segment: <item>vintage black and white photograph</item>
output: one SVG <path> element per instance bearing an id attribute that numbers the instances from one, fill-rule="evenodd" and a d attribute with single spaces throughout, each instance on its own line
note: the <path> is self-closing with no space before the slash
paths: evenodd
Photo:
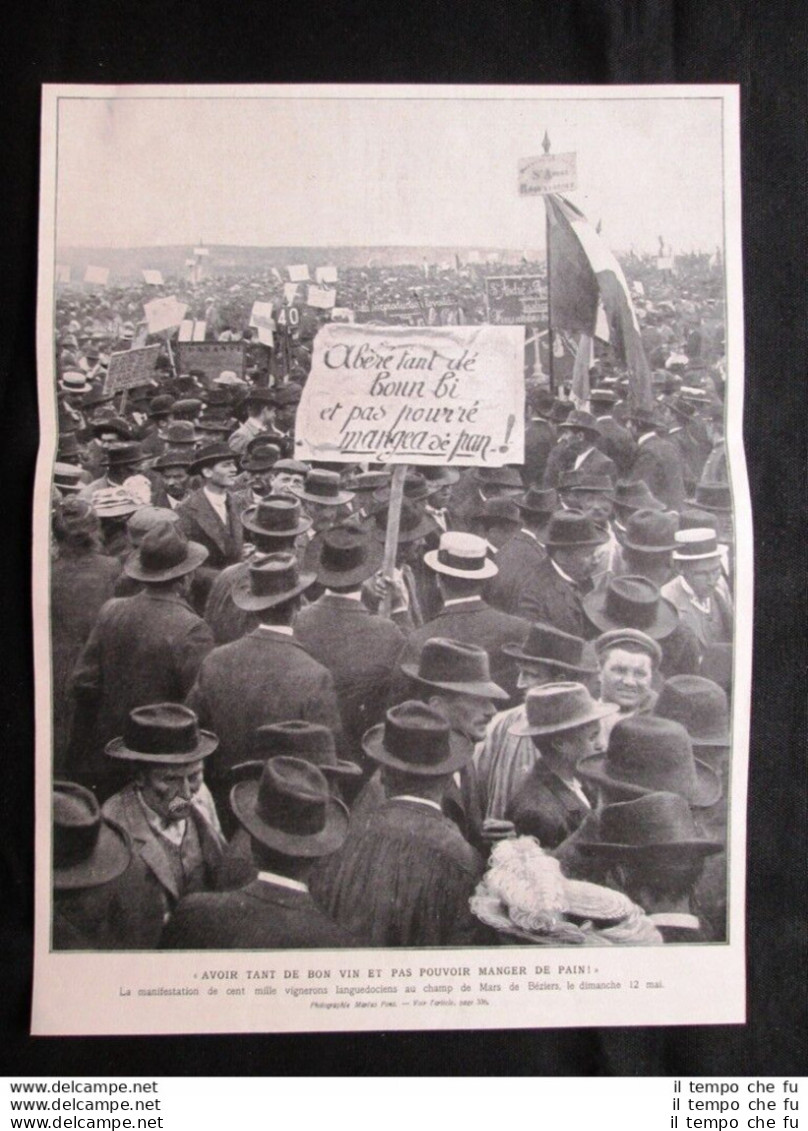
<path id="1" fill-rule="evenodd" d="M 42 1033 L 381 1027 L 353 998 L 386 999 L 388 1028 L 671 1023 L 743 1020 L 745 817 L 751 645 L 751 522 L 741 430 L 744 372 L 736 90 L 732 88 L 45 88 L 38 341 L 41 442 L 35 510 L 38 847 L 35 1024 Z M 241 1000 L 200 998 L 212 962 L 232 969 Z"/>

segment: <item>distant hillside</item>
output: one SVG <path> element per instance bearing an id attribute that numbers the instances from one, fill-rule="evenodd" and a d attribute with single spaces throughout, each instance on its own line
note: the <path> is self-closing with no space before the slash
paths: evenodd
<path id="1" fill-rule="evenodd" d="M 408 263 L 421 265 L 425 259 L 430 263 L 454 263 L 456 253 L 463 263 L 468 262 L 470 249 L 450 247 L 274 247 L 208 245 L 209 254 L 204 261 L 206 274 L 218 276 L 263 270 L 273 267 L 280 269 L 288 265 L 306 263 L 311 268 L 328 265 L 343 267 L 390 266 Z M 70 267 L 72 279 L 81 279 L 87 266 L 107 267 L 110 271 L 110 282 L 131 280 L 138 277 L 143 269 L 157 269 L 167 276 L 184 276 L 186 269 L 186 260 L 193 256 L 193 246 L 174 245 L 168 246 L 106 249 L 102 248 L 65 248 L 57 250 L 56 263 Z M 482 263 L 493 254 L 503 263 L 521 262 L 522 250 L 477 247 L 473 249 Z M 530 259 L 544 258 L 538 251 L 528 250 Z"/>

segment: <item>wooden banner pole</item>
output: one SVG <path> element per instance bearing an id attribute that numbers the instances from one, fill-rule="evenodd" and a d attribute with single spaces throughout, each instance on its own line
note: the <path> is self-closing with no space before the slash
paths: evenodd
<path id="1" fill-rule="evenodd" d="M 394 468 L 391 481 L 391 487 L 382 570 L 382 575 L 389 583 L 393 582 L 397 554 L 400 520 L 404 490 L 404 486 L 407 469 L 407 465 L 399 465 Z M 391 584 L 388 584 L 380 608 L 381 615 L 389 618 L 392 605 L 392 593 Z"/>

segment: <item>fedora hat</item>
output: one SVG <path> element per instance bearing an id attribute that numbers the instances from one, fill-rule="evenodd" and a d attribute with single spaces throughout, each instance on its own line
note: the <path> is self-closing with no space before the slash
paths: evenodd
<path id="1" fill-rule="evenodd" d="M 573 409 L 568 415 L 566 419 L 558 424 L 558 429 L 579 429 L 587 431 L 594 435 L 599 436 L 602 432 L 594 415 L 586 411 Z"/>
<path id="2" fill-rule="evenodd" d="M 657 641 L 639 630 L 628 628 L 621 628 L 608 631 L 600 635 L 592 644 L 599 661 L 609 649 L 623 647 L 635 652 L 638 648 L 650 656 L 656 667 L 662 661 L 662 651 Z"/>
<path id="3" fill-rule="evenodd" d="M 585 644 L 582 639 L 561 631 L 546 623 L 534 623 L 530 627 L 527 637 L 522 644 L 510 643 L 502 646 L 501 651 L 512 658 L 527 663 L 539 663 L 566 671 L 589 675 L 595 674 L 598 670 L 596 665 L 585 663 L 583 654 Z"/>
<path id="4" fill-rule="evenodd" d="M 308 471 L 303 487 L 295 492 L 303 500 L 329 506 L 343 505 L 351 501 L 354 497 L 353 492 L 341 489 L 340 476 L 338 472 L 316 468 Z"/>
<path id="5" fill-rule="evenodd" d="M 419 776 L 441 776 L 453 773 L 471 760 L 474 748 L 470 740 L 451 730 L 448 720 L 441 712 L 419 701 L 408 700 L 388 710 L 384 723 L 372 727 L 365 734 L 362 741 L 363 750 L 373 761 Z"/>
<path id="6" fill-rule="evenodd" d="M 167 416 L 173 412 L 175 401 L 172 396 L 166 394 L 162 394 L 155 397 L 149 402 L 147 414 L 150 418 L 159 418 Z"/>
<path id="7" fill-rule="evenodd" d="M 312 585 L 316 579 L 314 573 L 299 573 L 295 555 L 287 550 L 265 555 L 250 562 L 248 576 L 240 577 L 232 591 L 232 599 L 239 608 L 248 611 L 258 611 L 274 607 L 299 595 Z"/>
<path id="8" fill-rule="evenodd" d="M 608 540 L 608 536 L 598 529 L 590 517 L 579 510 L 570 509 L 565 511 L 558 511 L 553 514 L 541 535 L 541 540 L 547 549 L 571 549 L 601 545 Z"/>
<path id="9" fill-rule="evenodd" d="M 206 445 L 197 452 L 189 468 L 190 474 L 195 475 L 199 474 L 203 467 L 211 466 L 220 462 L 236 460 L 236 455 L 225 443 L 215 442 Z"/>
<path id="10" fill-rule="evenodd" d="M 509 733 L 515 736 L 531 736 L 550 735 L 579 727 L 617 713 L 617 705 L 600 703 L 594 700 L 585 686 L 577 682 L 560 682 L 540 685 L 528 690 L 525 702 L 526 720 L 509 728 Z"/>
<path id="11" fill-rule="evenodd" d="M 715 529 L 704 527 L 697 527 L 678 531 L 675 536 L 676 548 L 673 553 L 673 560 L 684 562 L 701 560 L 720 557 L 721 551 L 718 545 L 717 536 Z"/>
<path id="12" fill-rule="evenodd" d="M 55 781 L 53 787 L 52 813 L 53 823 L 53 885 L 56 890 L 71 890 L 95 887 L 107 883 L 121 875 L 129 865 L 131 858 L 130 842 L 125 831 L 103 815 L 96 797 L 90 790 L 72 782 Z"/>
<path id="13" fill-rule="evenodd" d="M 302 393 L 301 387 L 293 382 L 288 384 L 279 386 L 273 390 L 276 405 L 281 408 L 290 407 L 299 403 L 301 399 Z"/>
<path id="14" fill-rule="evenodd" d="M 648 508 L 643 508 L 632 513 L 626 520 L 625 531 L 622 541 L 624 547 L 641 553 L 661 553 L 676 549 L 675 535 L 678 527 L 678 515 L 674 512 L 661 512 Z"/>
<path id="15" fill-rule="evenodd" d="M 214 437 L 227 437 L 234 431 L 238 423 L 235 419 L 225 416 L 207 415 L 196 421 L 195 427 L 198 431 L 209 434 Z M 210 440 L 212 444 L 222 441 Z"/>
<path id="16" fill-rule="evenodd" d="M 381 470 L 370 470 L 365 472 L 355 472 L 346 483 L 347 487 L 356 493 L 374 492 L 390 483 L 391 472 Z"/>
<path id="17" fill-rule="evenodd" d="M 499 572 L 496 564 L 487 557 L 488 546 L 485 540 L 475 535 L 456 531 L 448 531 L 441 535 L 438 548 L 427 552 L 424 556 L 424 562 L 435 572 L 449 576 L 471 580 L 484 580 L 494 576 Z"/>
<path id="18" fill-rule="evenodd" d="M 696 412 L 695 407 L 690 403 L 678 395 L 664 397 L 662 402 L 678 416 L 685 421 L 689 421 L 695 416 Z"/>
<path id="19" fill-rule="evenodd" d="M 104 463 L 109 470 L 140 464 L 145 458 L 140 443 L 133 441 L 122 442 L 110 444 L 105 450 Z"/>
<path id="20" fill-rule="evenodd" d="M 692 500 L 688 500 L 692 505 L 703 510 L 720 513 L 731 513 L 732 507 L 731 489 L 728 483 L 709 483 L 701 482 L 696 485 L 695 496 Z"/>
<path id="21" fill-rule="evenodd" d="M 209 555 L 208 549 L 199 543 L 188 541 L 175 522 L 165 520 L 146 532 L 137 550 L 124 563 L 124 572 L 131 578 L 142 583 L 158 583 L 177 579 L 191 573 L 204 563 Z"/>
<path id="22" fill-rule="evenodd" d="M 171 439 L 171 433 L 178 423 L 182 423 L 187 424 L 192 422 L 202 410 L 204 403 L 201 399 L 190 397 L 184 397 L 174 402 L 173 410 L 174 421 L 167 431 L 167 437 L 170 442 L 185 442 Z"/>
<path id="23" fill-rule="evenodd" d="M 703 745 L 730 746 L 730 721 L 727 694 L 718 684 L 700 675 L 683 674 L 670 677 L 663 685 L 654 709 L 654 715 L 681 723 L 687 731 L 694 747 Z"/>
<path id="24" fill-rule="evenodd" d="M 190 469 L 193 457 L 190 452 L 183 450 L 170 448 L 164 453 L 155 459 L 152 464 L 152 469 L 158 471 L 180 467 Z"/>
<path id="25" fill-rule="evenodd" d="M 644 480 L 634 481 L 623 481 L 617 483 L 611 498 L 616 508 L 626 511 L 634 511 L 642 509 L 658 511 L 665 511 L 665 505 L 654 496 Z"/>
<path id="26" fill-rule="evenodd" d="M 454 467 L 436 465 L 434 466 L 425 466 L 421 468 L 421 472 L 426 480 L 428 489 L 430 495 L 445 486 L 451 486 L 459 482 L 460 477 L 460 473 L 458 469 Z"/>
<path id="27" fill-rule="evenodd" d="M 578 775 L 595 783 L 609 787 L 627 798 L 639 797 L 649 793 L 661 791 L 679 793 L 691 806 L 708 808 L 719 800 L 722 791 L 719 777 L 708 765 L 694 758 L 691 741 L 685 728 L 677 722 L 647 714 L 637 714 L 621 720 L 612 728 L 606 753 L 585 757 L 578 765 Z"/>
<path id="28" fill-rule="evenodd" d="M 522 511 L 530 515 L 538 515 L 545 519 L 549 519 L 553 512 L 557 510 L 559 504 L 557 492 L 554 488 L 541 489 L 531 485 L 522 497 L 517 497 L 514 501 L 516 506 Z"/>
<path id="29" fill-rule="evenodd" d="M 635 628 L 656 640 L 664 639 L 673 632 L 679 621 L 678 611 L 672 603 L 660 596 L 659 588 L 652 581 L 640 576 L 613 577 L 605 588 L 596 590 L 586 595 L 583 600 L 584 611 L 589 621 L 603 633 L 614 629 Z"/>
<path id="30" fill-rule="evenodd" d="M 70 462 L 72 458 L 80 456 L 81 452 L 81 446 L 77 436 L 75 430 L 60 432 L 58 440 L 57 455 L 60 460 Z"/>
<path id="31" fill-rule="evenodd" d="M 649 430 L 655 429 L 660 423 L 658 414 L 655 408 L 644 408 L 639 406 L 629 410 L 628 419 L 636 424 Z"/>
<path id="32" fill-rule="evenodd" d="M 259 502 L 246 508 L 242 514 L 241 520 L 245 529 L 265 537 L 294 538 L 311 528 L 311 520 L 303 515 L 299 499 L 286 495 L 270 495 Z"/>
<path id="33" fill-rule="evenodd" d="M 117 518 L 130 515 L 137 509 L 139 505 L 125 488 L 121 487 L 100 488 L 92 493 L 92 508 L 100 519 Z"/>
<path id="34" fill-rule="evenodd" d="M 549 414 L 550 421 L 558 426 L 565 421 L 574 409 L 574 403 L 571 401 L 565 401 L 555 397 L 553 404 Z"/>
<path id="35" fill-rule="evenodd" d="M 311 541 L 306 551 L 305 560 L 306 567 L 315 570 L 318 583 L 323 586 L 345 588 L 359 585 L 374 574 L 382 566 L 383 546 L 375 539 L 371 539 L 368 531 L 357 522 L 352 521 L 319 533 Z"/>
<path id="36" fill-rule="evenodd" d="M 491 679 L 489 657 L 487 652 L 478 645 L 436 637 L 428 640 L 423 644 L 418 663 L 403 663 L 400 669 L 409 677 L 423 685 L 491 699 L 509 699 L 508 694 Z"/>
<path id="37" fill-rule="evenodd" d="M 499 468 L 487 467 L 475 467 L 472 472 L 472 478 L 479 484 L 483 486 L 496 486 L 513 489 L 522 489 L 523 485 L 521 476 L 516 467 L 504 466 Z"/>
<path id="38" fill-rule="evenodd" d="M 259 777 L 251 776 L 236 783 L 230 791 L 230 804 L 235 817 L 252 838 L 269 848 L 288 856 L 314 858 L 329 855 L 342 845 L 348 833 L 348 811 L 330 792 L 326 778 L 320 769 L 301 758 L 279 755 L 265 761 Z"/>
<path id="39" fill-rule="evenodd" d="M 471 513 L 471 519 L 485 528 L 491 525 L 504 523 L 519 527 L 522 521 L 516 499 L 508 497 L 496 496 L 487 499 L 480 507 Z"/>
<path id="40" fill-rule="evenodd" d="M 301 720 L 290 720 L 273 724 L 264 725 L 256 729 L 253 744 L 253 751 L 256 757 L 263 760 L 258 764 L 262 769 L 265 759 L 280 756 L 298 758 L 318 767 L 327 778 L 346 776 L 355 777 L 361 775 L 362 770 L 355 762 L 338 759 L 333 731 L 325 725 Z"/>
<path id="41" fill-rule="evenodd" d="M 185 765 L 206 758 L 218 748 L 219 740 L 215 735 L 199 728 L 197 714 L 185 705 L 174 703 L 158 703 L 135 708 L 129 712 L 122 736 L 115 738 L 105 745 L 105 754 L 120 760 L 155 764 Z"/>
<path id="42" fill-rule="evenodd" d="M 218 386 L 204 391 L 201 395 L 206 405 L 210 408 L 229 409 L 232 402 L 232 396 L 230 390 L 226 387 Z"/>
<path id="43" fill-rule="evenodd" d="M 585 854 L 629 861 L 639 858 L 704 856 L 720 852 L 724 846 L 719 842 L 703 836 L 697 826 L 687 801 L 678 793 L 658 791 L 633 800 L 614 803 L 603 808 L 594 822 L 589 823 L 576 844 Z"/>
<path id="44" fill-rule="evenodd" d="M 425 477 L 420 471 L 408 471 L 404 479 L 403 496 L 413 502 L 424 500 L 432 493 Z M 373 494 L 373 498 L 377 503 L 388 504 L 391 496 L 391 488 L 388 484 L 376 489 Z"/>
<path id="45" fill-rule="evenodd" d="M 132 436 L 132 432 L 129 423 L 125 420 L 119 417 L 112 416 L 92 423 L 90 430 L 93 436 L 98 439 L 104 434 L 113 434 L 117 436 L 122 440 L 131 440 Z"/>
<path id="46" fill-rule="evenodd" d="M 611 389 L 603 387 L 591 390 L 589 397 L 590 404 L 603 405 L 613 406 L 617 401 L 617 394 Z"/>
<path id="47" fill-rule="evenodd" d="M 581 470 L 569 470 L 562 473 L 559 480 L 559 490 L 567 492 L 581 491 L 603 494 L 611 498 L 613 490 L 613 483 L 608 475 L 597 475 Z"/>
<path id="48" fill-rule="evenodd" d="M 407 499 L 403 499 L 400 516 L 398 541 L 400 545 L 420 541 L 437 532 L 439 528 L 435 521 L 416 504 Z M 372 518 L 373 526 L 371 527 L 374 538 L 382 542 L 385 542 L 389 505 L 383 504 L 373 511 Z"/>
<path id="49" fill-rule="evenodd" d="M 276 401 L 275 390 L 263 387 L 252 386 L 247 392 L 244 401 L 248 407 L 250 406 L 269 405 L 274 407 Z M 219 379 L 221 382 L 221 378 L 222 374 Z"/>
<path id="50" fill-rule="evenodd" d="M 258 437 L 249 443 L 241 460 L 241 470 L 253 472 L 263 472 L 271 470 L 281 457 L 281 449 L 277 444 L 262 437 Z"/>

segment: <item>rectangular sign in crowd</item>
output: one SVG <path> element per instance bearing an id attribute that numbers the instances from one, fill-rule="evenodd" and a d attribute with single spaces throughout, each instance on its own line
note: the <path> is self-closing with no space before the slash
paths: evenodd
<path id="1" fill-rule="evenodd" d="M 547 321 L 547 290 L 545 280 L 539 276 L 516 276 L 486 277 L 485 283 L 488 320 L 494 324 L 519 324 L 534 325 Z"/>
<path id="2" fill-rule="evenodd" d="M 161 350 L 161 345 L 152 345 L 111 354 L 104 389 L 105 393 L 115 393 L 149 383 L 153 376 L 156 362 Z"/>
<path id="3" fill-rule="evenodd" d="M 494 466 L 522 462 L 524 445 L 523 328 L 503 326 L 402 327 L 328 323 L 318 333 L 314 345 L 311 370 L 297 414 L 295 455 L 301 459 L 360 463 L 366 461 L 419 465 Z"/>
<path id="4" fill-rule="evenodd" d="M 238 377 L 243 377 L 244 367 L 244 342 L 180 342 L 177 347 L 178 354 L 177 363 L 180 371 L 187 372 L 194 370 L 201 372 L 208 387 L 224 371 L 235 372 Z"/>

